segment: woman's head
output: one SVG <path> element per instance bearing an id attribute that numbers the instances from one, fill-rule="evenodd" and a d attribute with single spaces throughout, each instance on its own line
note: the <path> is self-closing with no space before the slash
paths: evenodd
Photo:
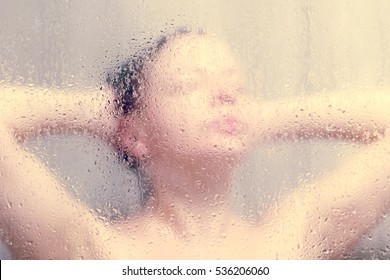
<path id="1" fill-rule="evenodd" d="M 174 38 L 193 33 L 191 29 L 185 27 L 176 29 L 173 33 L 167 35 L 163 35 L 157 38 L 155 41 L 149 42 L 143 48 L 138 51 L 124 63 L 119 66 L 115 71 L 108 73 L 107 82 L 116 95 L 116 100 L 115 100 L 117 108 L 122 115 L 127 115 L 136 109 L 137 100 L 144 82 L 145 82 L 145 67 L 148 63 L 152 63 L 156 58 L 158 54 L 165 45 Z M 196 32 L 200 36 L 205 35 L 201 29 Z"/>
<path id="2" fill-rule="evenodd" d="M 245 92 L 245 79 L 236 57 L 224 42 L 203 33 L 182 30 L 161 39 L 142 56 L 135 56 L 131 62 L 122 66 L 119 73 L 108 77 L 118 97 L 119 108 L 123 113 L 121 133 L 120 137 L 123 150 L 128 154 L 135 157 L 146 157 L 152 160 L 173 161 L 183 166 L 201 161 L 218 162 L 228 162 L 241 156 L 250 144 L 253 133 L 250 120 L 253 116 L 252 104 Z"/>

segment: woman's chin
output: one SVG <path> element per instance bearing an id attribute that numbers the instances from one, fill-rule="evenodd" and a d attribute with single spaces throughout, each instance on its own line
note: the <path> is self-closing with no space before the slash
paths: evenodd
<path id="1" fill-rule="evenodd" d="M 209 146 L 211 146 L 211 150 L 215 151 L 217 153 L 222 153 L 228 155 L 238 155 L 246 154 L 250 148 L 249 146 L 251 146 L 249 142 L 245 139 L 241 137 L 219 137 L 215 139 L 212 139 L 215 141 L 211 141 L 212 145 Z"/>
<path id="2" fill-rule="evenodd" d="M 203 154 L 204 158 L 211 162 L 216 162 L 222 164 L 226 163 L 233 164 L 237 164 L 244 160 L 248 153 L 248 146 L 243 144 L 242 141 L 236 141 L 232 140 L 226 141 L 222 141 L 216 142 L 202 150 L 199 154 Z"/>

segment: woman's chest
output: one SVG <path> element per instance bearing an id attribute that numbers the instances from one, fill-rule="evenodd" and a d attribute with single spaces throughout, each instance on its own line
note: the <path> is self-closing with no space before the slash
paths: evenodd
<path id="1" fill-rule="evenodd" d="M 175 233 L 169 227 L 159 224 L 154 225 L 150 224 L 149 226 L 142 228 L 131 234 L 122 235 L 117 241 L 112 244 L 115 248 L 111 248 L 110 251 L 115 253 L 114 259 L 213 259 L 252 259 L 261 258 L 261 251 L 257 245 L 256 230 L 245 226 L 233 228 L 227 228 L 222 232 L 217 232 L 211 228 L 204 228 L 203 232 L 199 233 Z"/>

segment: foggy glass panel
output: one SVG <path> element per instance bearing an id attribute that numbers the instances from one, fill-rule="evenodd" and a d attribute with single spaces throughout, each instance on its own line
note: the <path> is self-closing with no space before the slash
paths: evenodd
<path id="1" fill-rule="evenodd" d="M 247 74 L 249 94 L 264 100 L 282 100 L 286 98 L 311 96 L 325 92 L 349 89 L 380 88 L 390 85 L 390 60 L 388 46 L 390 39 L 390 2 L 383 0 L 368 1 L 356 0 L 308 1 L 304 0 L 250 1 L 172 1 L 76 1 L 2 1 L 0 3 L 0 39 L 2 43 L 0 54 L 0 84 L 13 84 L 81 91 L 105 87 L 106 71 L 115 68 L 155 38 L 180 26 L 193 26 L 224 39 L 238 56 Z M 89 205 L 101 218 L 109 221 L 133 215 L 142 207 L 142 194 L 136 174 L 126 166 L 118 153 L 94 136 L 78 135 L 45 135 L 30 140 L 24 145 L 47 164 L 74 197 Z M 312 182 L 339 167 L 345 159 L 363 148 L 355 143 L 310 140 L 263 144 L 251 153 L 250 157 L 233 172 L 233 210 L 253 222 L 260 222 L 269 208 L 284 194 L 308 182 Z M 389 220 L 385 219 L 381 224 L 369 232 L 354 249 L 346 254 L 345 258 L 388 259 L 390 242 L 388 226 Z M 1 259 L 9 258 L 9 254 L 2 249 Z"/>

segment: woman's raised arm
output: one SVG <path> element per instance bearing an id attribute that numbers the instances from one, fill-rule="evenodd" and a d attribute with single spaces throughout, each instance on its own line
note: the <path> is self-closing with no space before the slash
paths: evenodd
<path id="1" fill-rule="evenodd" d="M 308 139 L 319 138 L 361 142 L 366 144 L 363 150 L 354 154 L 335 170 L 317 181 L 303 186 L 285 196 L 277 205 L 261 228 L 274 238 L 263 247 L 268 247 L 271 255 L 277 253 L 279 258 L 340 258 L 386 215 L 390 208 L 390 137 L 389 133 L 390 119 L 390 90 L 358 90 L 360 91 L 337 92 L 332 94 L 315 96 L 270 104 L 265 110 L 264 116 L 271 123 L 264 132 L 268 138 L 287 140 L 291 138 Z"/>
<path id="2" fill-rule="evenodd" d="M 74 130 L 80 131 L 84 131 L 95 134 L 106 140 L 111 142 L 115 141 L 117 126 L 117 119 L 115 115 L 114 100 L 113 94 L 108 90 L 92 90 L 81 92 L 63 91 L 55 89 L 47 89 L 34 87 L 18 86 L 0 86 L 0 124 L 12 129 L 18 137 L 24 138 L 51 131 L 66 132 L 70 132 Z"/>
<path id="3" fill-rule="evenodd" d="M 285 140 L 292 139 L 330 139 L 352 141 L 366 143 L 374 141 L 378 139 L 390 125 L 390 88 L 385 89 L 370 89 L 348 90 L 317 94 L 279 101 L 267 102 L 263 104 L 262 116 L 260 119 L 260 138 L 263 138 L 275 140 L 280 139 Z"/>
<path id="4" fill-rule="evenodd" d="M 268 248 L 269 258 L 277 257 L 283 259 L 338 259 L 342 257 L 370 230 L 382 220 L 390 210 L 390 140 L 388 136 L 370 145 L 350 158 L 336 170 L 328 174 L 318 181 L 302 186 L 287 195 L 276 204 L 261 227 L 263 236 L 272 236 L 261 248 Z"/>
<path id="5" fill-rule="evenodd" d="M 68 194 L 58 181 L 55 175 L 39 160 L 20 145 L 19 139 L 38 134 L 45 131 L 60 130 L 60 131 L 87 130 L 109 140 L 113 138 L 116 128 L 115 118 L 111 115 L 112 101 L 101 92 L 80 94 L 67 93 L 51 90 L 36 89 L 21 87 L 8 87 L 0 89 L 0 225 L 2 236 L 15 258 L 62 259 L 76 259 L 85 258 L 90 259 L 115 257 L 109 249 L 116 235 L 84 205 Z"/>

